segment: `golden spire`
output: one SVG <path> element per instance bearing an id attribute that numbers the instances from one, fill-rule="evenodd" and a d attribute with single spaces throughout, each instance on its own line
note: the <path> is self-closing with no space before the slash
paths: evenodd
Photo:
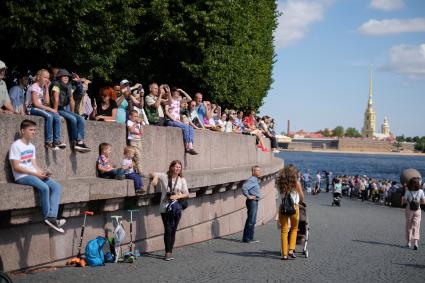
<path id="1" fill-rule="evenodd" d="M 373 103 L 372 97 L 373 93 L 372 82 L 372 66 L 370 69 L 370 85 L 369 94 L 368 105 L 372 105 Z"/>

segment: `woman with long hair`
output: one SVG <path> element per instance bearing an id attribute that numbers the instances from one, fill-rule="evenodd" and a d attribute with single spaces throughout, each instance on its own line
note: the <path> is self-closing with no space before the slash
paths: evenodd
<path id="1" fill-rule="evenodd" d="M 421 209 L 420 205 L 425 203 L 425 196 L 423 191 L 421 188 L 421 183 L 420 178 L 414 177 L 409 180 L 407 184 L 407 188 L 404 195 L 402 199 L 402 205 L 408 203 L 405 210 L 406 222 L 405 230 L 406 228 L 406 235 L 407 247 L 411 247 L 412 242 L 413 240 L 414 250 L 418 249 L 420 235 Z"/>
<path id="2" fill-rule="evenodd" d="M 102 121 L 115 122 L 117 113 L 117 109 L 118 107 L 116 101 L 116 94 L 113 88 L 109 87 L 100 88 L 99 97 L 95 98 L 94 103 L 93 111 L 90 118 L 98 121 Z"/>
<path id="3" fill-rule="evenodd" d="M 185 199 L 189 197 L 189 193 L 186 180 L 183 176 L 182 171 L 182 164 L 180 160 L 175 160 L 170 163 L 168 171 L 165 173 L 151 173 L 149 177 L 153 178 L 152 184 L 155 186 L 160 182 L 161 193 L 160 208 L 160 212 L 164 227 L 165 260 L 169 261 L 174 259 L 172 255 L 177 227 L 180 221 L 182 208 L 178 209 L 178 207 L 171 207 L 174 205 L 179 205 L 179 200 Z"/>
<path id="4" fill-rule="evenodd" d="M 302 191 L 298 176 L 298 170 L 294 165 L 290 164 L 280 171 L 277 180 L 277 187 L 280 195 L 280 199 L 283 200 L 288 194 L 292 200 L 296 213 L 291 215 L 284 215 L 280 213 L 279 208 L 274 220 L 278 221 L 278 227 L 280 227 L 281 233 L 281 244 L 282 260 L 288 260 L 288 255 L 293 258 L 296 258 L 295 249 L 298 228 L 299 214 L 299 203 L 304 201 L 304 195 Z M 291 228 L 289 232 L 288 221 L 290 221 Z M 288 249 L 288 231 L 289 233 L 289 250 Z"/>

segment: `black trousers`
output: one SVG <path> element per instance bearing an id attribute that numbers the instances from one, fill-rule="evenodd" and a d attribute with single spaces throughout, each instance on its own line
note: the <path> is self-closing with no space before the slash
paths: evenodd
<path id="1" fill-rule="evenodd" d="M 177 214 L 178 215 L 173 216 L 167 213 L 161 213 L 161 217 L 163 222 L 164 228 L 164 238 L 165 252 L 168 253 L 172 253 L 175 241 L 175 238 L 177 227 L 181 217 L 181 213 Z"/>

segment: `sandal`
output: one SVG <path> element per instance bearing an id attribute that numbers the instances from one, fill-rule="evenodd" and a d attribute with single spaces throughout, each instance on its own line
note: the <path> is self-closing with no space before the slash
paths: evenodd
<path id="1" fill-rule="evenodd" d="M 295 258 L 297 257 L 294 251 L 291 252 L 291 250 L 288 254 L 290 257 Z"/>

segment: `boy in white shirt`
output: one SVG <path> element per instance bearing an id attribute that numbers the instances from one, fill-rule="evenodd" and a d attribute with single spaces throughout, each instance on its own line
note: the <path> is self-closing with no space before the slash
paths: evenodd
<path id="1" fill-rule="evenodd" d="M 14 179 L 19 184 L 31 186 L 38 190 L 40 197 L 41 206 L 43 218 L 45 223 L 60 233 L 65 233 L 61 226 L 65 225 L 66 219 L 57 219 L 58 210 L 60 201 L 62 186 L 57 182 L 50 178 L 51 173 L 41 170 L 36 161 L 36 151 L 34 146 L 31 141 L 35 135 L 36 129 L 36 123 L 30 120 L 23 120 L 20 126 L 21 139 L 16 140 L 11 146 L 9 154 L 9 159 L 11 163 Z"/>

